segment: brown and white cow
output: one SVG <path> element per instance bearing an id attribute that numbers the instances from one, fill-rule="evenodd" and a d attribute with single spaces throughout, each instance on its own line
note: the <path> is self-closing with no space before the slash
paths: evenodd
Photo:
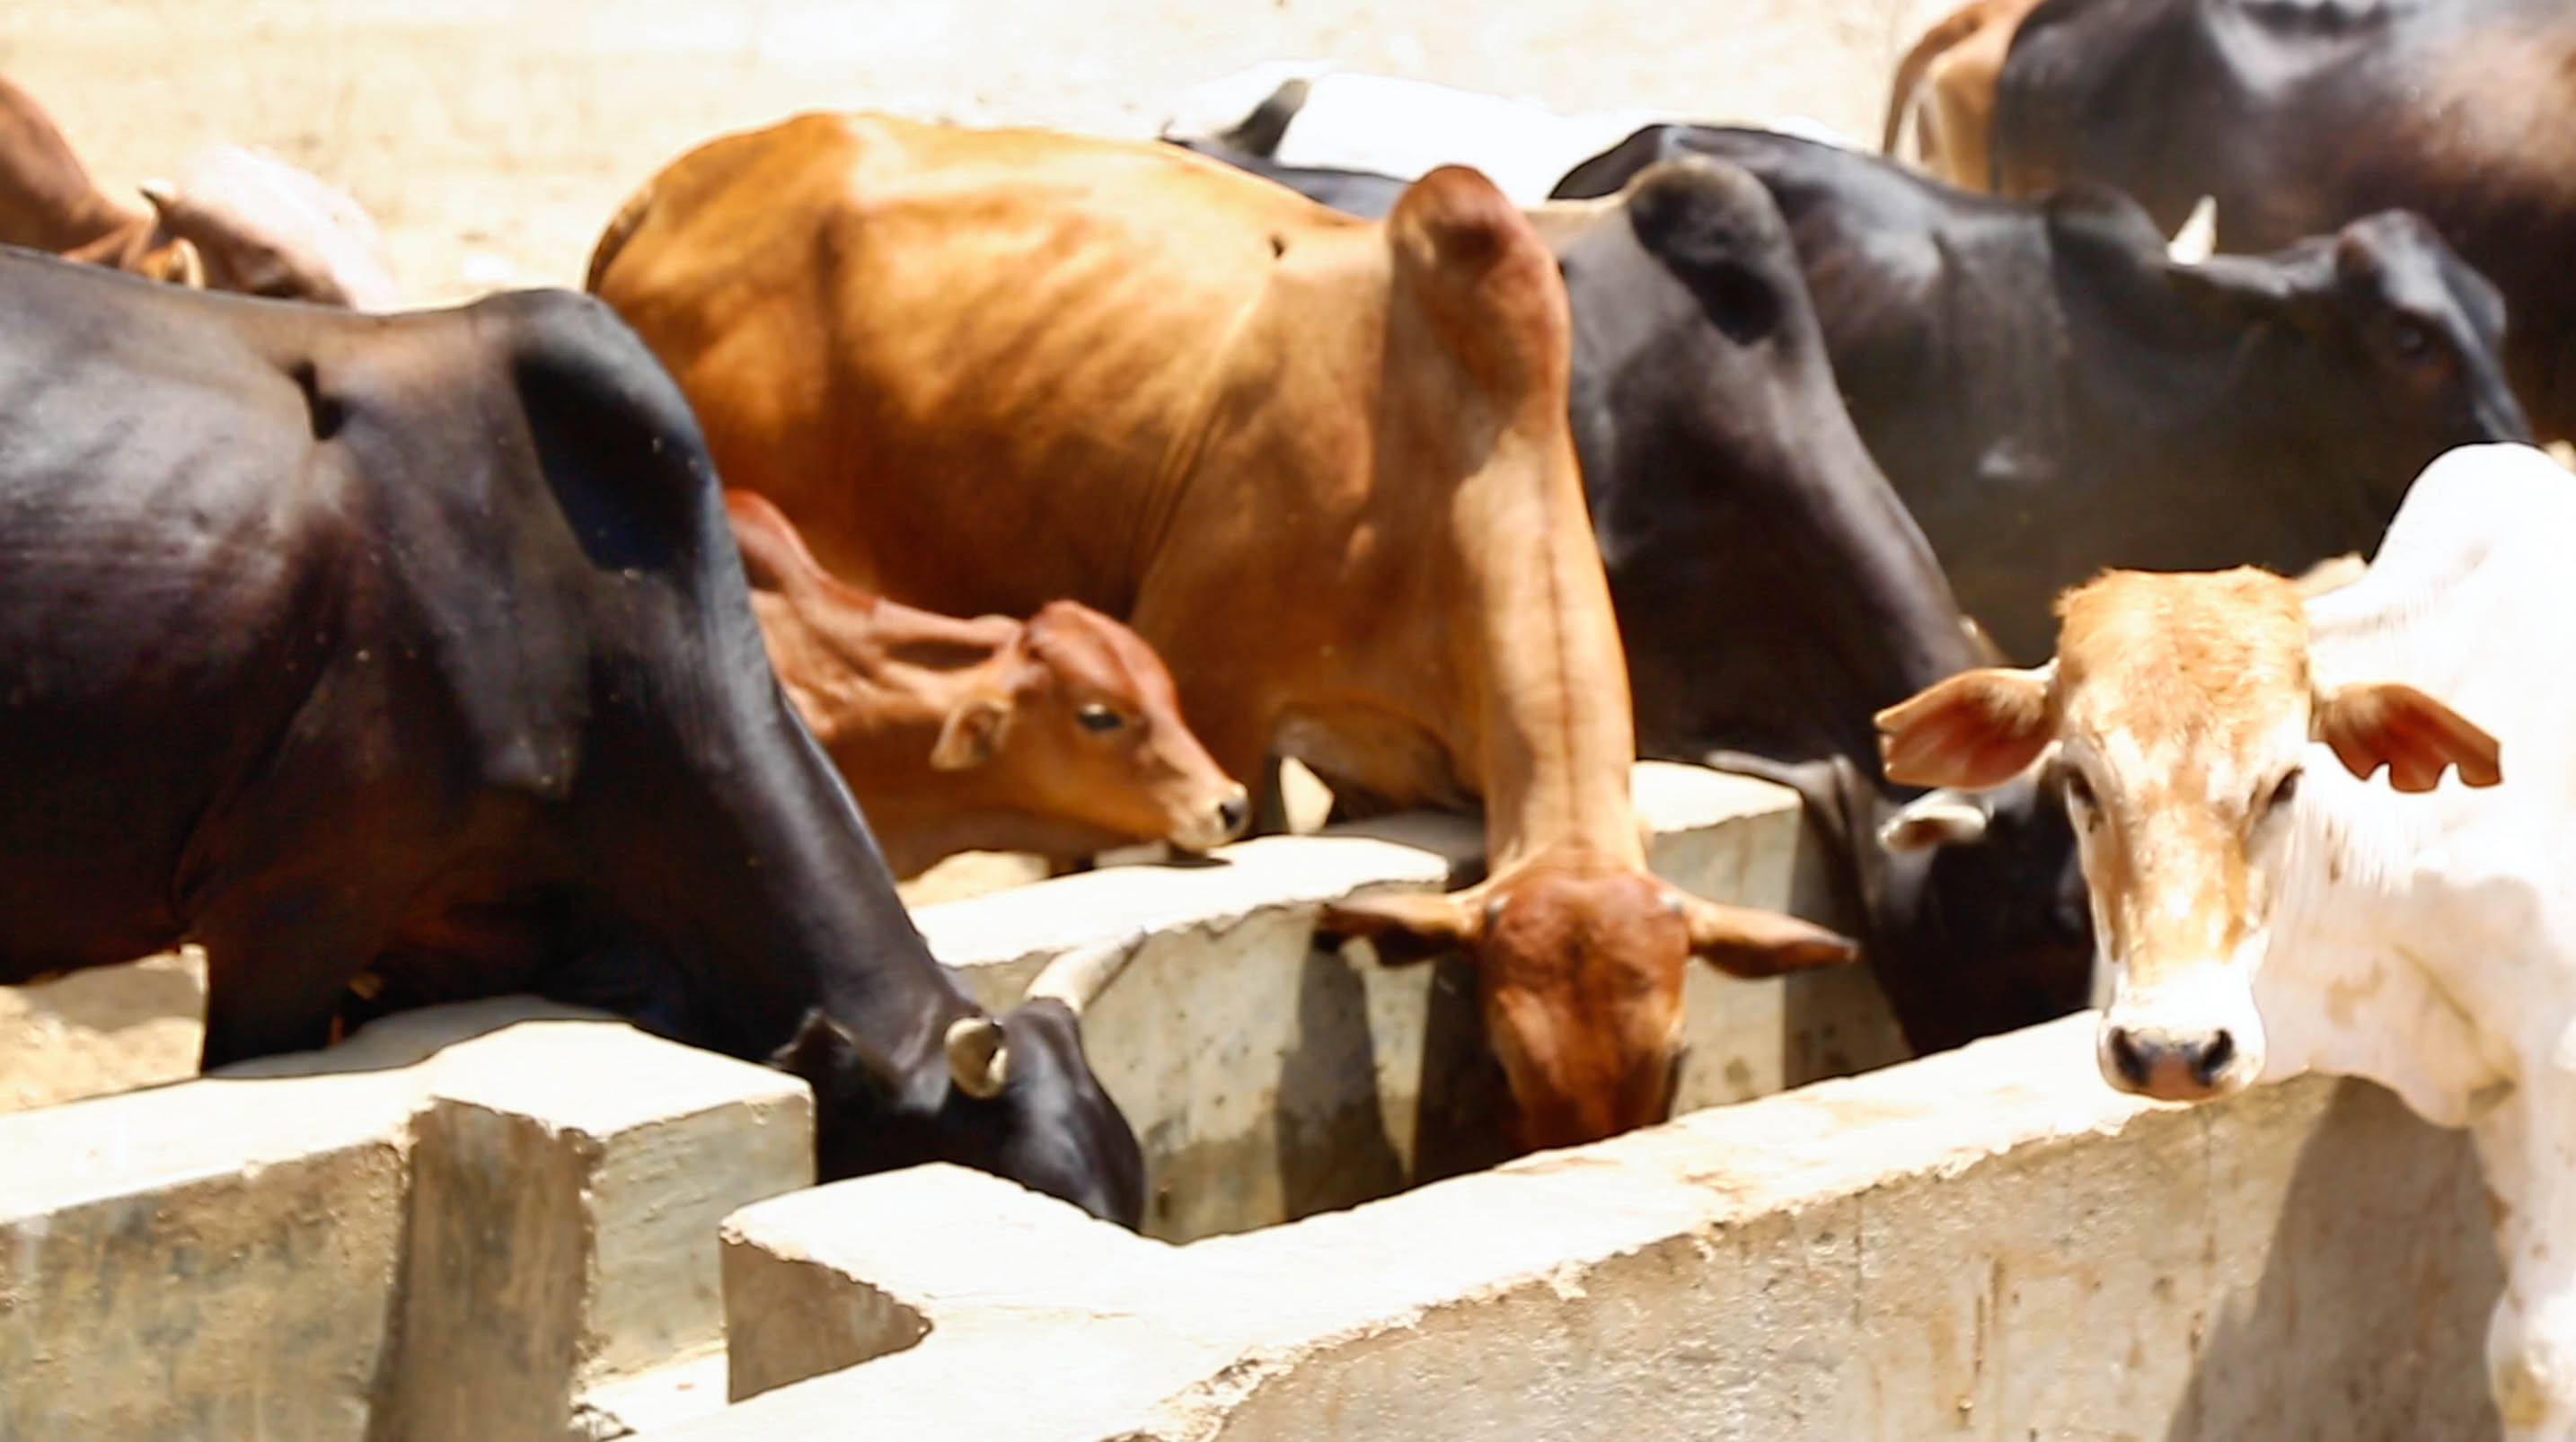
<path id="1" fill-rule="evenodd" d="M 2373 1078 L 2436 1124 L 2472 1127 L 2493 1199 L 2507 1282 L 2488 1340 L 2498 1410 L 2516 1442 L 2576 1437 L 2576 631 L 2566 624 L 2565 556 L 2576 543 L 2576 487 L 2562 468 L 2527 446 L 2485 446 L 2453 451 L 2424 471 L 2361 579 L 2318 595 L 2260 571 L 2174 576 L 2115 572 L 2069 594 L 2051 667 L 1963 673 L 1881 715 L 1889 772 L 1932 785 L 1983 787 L 2055 753 L 2093 896 L 2102 960 L 2115 985 L 2099 1031 L 2100 1069 L 2115 1086 L 2174 1101 L 2222 1095 L 2261 1077 L 2319 1070 Z"/>
<path id="2" fill-rule="evenodd" d="M 372 310 L 391 310 L 400 304 L 374 223 L 350 197 L 273 156 L 235 146 L 211 146 L 190 157 L 170 179 L 143 181 L 140 205 L 120 199 L 98 186 L 50 117 L 25 91 L 0 79 L 0 240 L 160 280 L 205 288 Z"/>
<path id="3" fill-rule="evenodd" d="M 1913 122 L 1917 156 L 1922 167 L 1941 181 L 1966 190 L 1993 190 L 1990 143 L 1996 84 L 2018 25 L 2040 0 L 1969 0 L 1929 28 L 1900 62 L 1892 81 L 1882 140 L 1882 153 L 1895 158 L 1908 118 Z"/>
<path id="4" fill-rule="evenodd" d="M 725 498 L 766 648 L 786 693 L 856 797 L 893 874 L 909 878 L 958 850 L 1025 851 L 1064 861 L 1118 846 L 1161 839 L 1187 851 L 1205 851 L 1238 835 L 1250 811 L 1246 790 L 1217 767 L 1182 719 L 1173 685 L 1158 655 L 1127 627 L 1077 602 L 1051 601 L 1026 622 L 994 615 L 964 620 L 904 606 L 839 582 L 815 562 L 790 522 L 763 496 L 735 490 Z"/>
<path id="5" fill-rule="evenodd" d="M 0 78 L 0 241 L 174 283 L 202 285 L 203 273 L 195 247 L 185 239 L 161 233 L 147 208 L 121 201 L 98 186 L 49 115 L 22 89 Z"/>
<path id="6" fill-rule="evenodd" d="M 1663 1116 L 1688 957 L 1752 976 L 1849 957 L 1849 942 L 1801 922 L 1690 898 L 1648 874 L 1627 784 L 1635 747 L 1625 668 L 1567 429 L 1569 319 L 1555 260 L 1503 195 L 1474 171 L 1440 168 L 1407 189 L 1385 222 L 1361 222 L 1174 147 L 814 114 L 710 143 L 666 168 L 616 218 L 592 259 L 590 283 L 654 348 L 691 398 L 727 482 L 769 495 L 835 572 L 906 602 L 953 613 L 1027 613 L 1060 596 L 1124 617 L 1167 661 L 1193 726 L 1228 773 L 1249 776 L 1273 747 L 1306 761 L 1341 795 L 1391 805 L 1485 803 L 1489 879 L 1454 896 L 1397 895 L 1338 907 L 1327 926 L 1375 937 L 1390 961 L 1457 946 L 1480 963 L 1486 1012 L 1531 1147 L 1585 1141 Z"/>

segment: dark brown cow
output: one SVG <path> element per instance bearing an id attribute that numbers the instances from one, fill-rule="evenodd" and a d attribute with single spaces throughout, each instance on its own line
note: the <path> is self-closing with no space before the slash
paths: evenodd
<path id="1" fill-rule="evenodd" d="M 1408 188 L 1384 223 L 1361 222 L 1172 147 L 817 114 L 711 143 L 674 163 L 625 207 L 594 254 L 589 283 L 633 324 L 689 393 L 727 480 L 772 496 L 834 571 L 908 602 L 954 613 L 1025 612 L 1063 595 L 1123 616 L 1167 659 L 1192 722 L 1221 766 L 1248 775 L 1273 747 L 1302 758 L 1340 793 L 1388 805 L 1485 803 L 1489 880 L 1454 896 L 1398 895 L 1336 909 L 1330 927 L 1374 936 L 1389 961 L 1460 946 L 1480 964 L 1487 1018 L 1531 1147 L 1587 1141 L 1664 1115 L 1686 958 L 1695 953 L 1746 976 L 1849 957 L 1850 943 L 1800 922 L 1689 898 L 1649 875 L 1627 785 L 1634 744 L 1625 668 L 1567 429 L 1569 316 L 1553 257 L 1501 194 L 1475 172 L 1444 167 Z"/>
<path id="2" fill-rule="evenodd" d="M 792 525 L 765 497 L 733 490 L 726 501 L 768 653 L 791 700 L 858 799 L 891 870 L 908 878 L 958 850 L 1026 851 L 1064 860 L 1135 842 L 1160 840 L 1201 852 L 1237 835 L 1250 812 L 1245 789 L 1218 768 L 1183 721 L 1169 673 L 1150 647 L 1125 626 L 1075 601 L 1050 601 L 1028 623 L 1000 616 L 959 619 L 901 605 L 839 582 L 816 564 Z"/>
<path id="3" fill-rule="evenodd" d="M 2504 358 L 2525 412 L 2542 438 L 2576 439 L 2576 114 L 2576 8 L 2557 0 L 2047 0 L 2022 23 L 1997 83 L 1993 143 L 1998 183 L 2005 194 L 2036 195 L 2085 177 L 2127 190 L 2170 232 L 2204 195 L 2216 198 L 2216 247 L 2229 253 L 2273 249 L 2377 211 L 2417 211 L 2503 294 L 2509 316 Z M 2392 354 L 2413 356 L 2425 337 L 2397 328 L 2385 338 Z M 2352 258 L 2357 278 L 2366 279 L 2367 257 Z"/>

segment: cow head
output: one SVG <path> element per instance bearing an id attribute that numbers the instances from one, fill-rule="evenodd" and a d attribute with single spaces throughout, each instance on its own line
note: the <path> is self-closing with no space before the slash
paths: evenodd
<path id="1" fill-rule="evenodd" d="M 947 1161 L 1011 1178 L 1131 1229 L 1143 1220 L 1144 1165 L 1134 1132 L 1091 1071 L 1081 1043 L 1080 1014 L 1115 980 L 1142 945 L 1138 935 L 1070 950 L 1054 960 L 1029 986 L 1020 1005 L 1001 1017 L 972 1008 L 953 1016 L 929 1043 L 938 1053 L 934 1065 L 906 1067 L 818 1008 L 808 1013 L 796 1036 L 769 1061 L 806 1080 L 815 1088 L 817 1173 L 827 1180 L 931 1160 Z"/>
<path id="2" fill-rule="evenodd" d="M 139 187 L 155 213 L 154 243 L 180 240 L 192 245 L 205 288 L 368 310 L 390 310 L 400 303 L 374 223 L 353 200 L 310 175 L 260 152 L 216 146 L 192 158 L 174 180 L 148 180 Z"/>
<path id="3" fill-rule="evenodd" d="M 2530 440 L 2530 427 L 2505 377 L 2501 356 L 2506 311 L 2494 286 L 2452 250 L 2426 220 L 2410 212 L 2389 210 L 2263 256 L 2215 256 L 2196 262 L 2138 251 L 2186 311 L 2241 335 L 2246 327 L 2300 353 L 2296 365 L 2256 365 L 2248 376 L 2259 383 L 2264 372 L 2298 376 L 2297 394 L 2281 396 L 2282 404 L 2344 408 L 2320 418 L 2322 434 L 2337 423 L 2376 468 L 2394 468 L 2409 479 L 2419 467 L 2457 444 Z"/>
<path id="4" fill-rule="evenodd" d="M 1485 1021 L 1517 1108 L 1519 1142 L 1529 1149 L 1581 1144 L 1665 1119 L 1671 1104 L 1682 1018 L 1684 968 L 1695 955 L 1739 977 L 1763 977 L 1852 958 L 1853 943 L 1793 917 L 1706 902 L 1631 868 L 1533 865 L 1456 894 L 1402 893 L 1356 898 L 1326 907 L 1321 926 L 1329 935 L 1369 937 L 1382 963 L 1404 964 L 1461 952 L 1477 967 Z"/>
<path id="5" fill-rule="evenodd" d="M 1040 609 L 990 669 L 992 681 L 955 702 L 943 724 L 930 760 L 940 770 L 988 769 L 999 789 L 1026 800 L 1026 809 L 1135 839 L 1163 839 L 1186 851 L 1204 851 L 1237 837 L 1250 816 L 1247 789 L 1223 773 L 1182 719 L 1175 686 L 1159 655 L 1128 627 L 1074 601 L 1055 601 Z"/>
<path id="6" fill-rule="evenodd" d="M 2310 677 L 2306 618 L 2294 583 L 2251 569 L 2214 574 L 2109 573 L 2060 600 L 2061 634 L 2054 662 L 2037 670 L 1985 669 L 1957 675 L 1878 715 L 1887 774 L 1902 781 L 1971 789 L 1994 787 L 2044 763 L 2057 769 L 2091 894 L 2096 936 L 2114 990 L 2099 1033 L 2099 1065 L 2113 1086 L 2167 1100 L 2191 1101 L 2239 1090 L 2263 1070 L 2265 1036 L 2252 999 L 2313 741 L 2364 780 L 2385 765 L 2398 791 L 2429 791 L 2452 765 L 2471 786 L 2500 780 L 2495 741 L 2420 690 L 2388 682 L 2321 688 Z"/>

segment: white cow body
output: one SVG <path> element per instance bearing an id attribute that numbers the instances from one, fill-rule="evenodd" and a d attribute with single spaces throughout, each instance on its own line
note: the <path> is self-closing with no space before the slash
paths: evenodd
<path id="1" fill-rule="evenodd" d="M 2566 568 L 2576 541 L 2576 491 L 2564 470 L 2528 447 L 2494 446 L 2452 452 L 2418 479 L 2367 574 L 2351 587 L 2309 601 L 2312 659 L 2321 681 L 2403 680 L 2439 697 L 2498 737 L 2507 782 L 2477 791 L 2449 782 L 2425 796 L 2402 797 L 2323 762 L 2309 766 L 2281 873 L 2280 903 L 2254 994 L 2270 1042 L 2266 1076 L 2314 1069 L 2378 1080 L 2435 1123 L 2472 1126 L 2498 1213 L 2497 1241 L 2509 1280 L 2489 1340 L 2498 1401 L 2512 1438 L 2576 1439 L 2576 1020 L 2576 626 Z"/>
<path id="2" fill-rule="evenodd" d="M 2485 1172 L 2507 1284 L 2489 1333 L 2490 1379 L 2510 1439 L 2576 1442 L 2576 628 L 2566 558 L 2576 551 L 2576 483 L 2537 449 L 2500 445 L 2454 450 L 2422 473 L 2360 579 L 2320 595 L 2253 571 L 2200 576 L 2107 575 L 2067 596 L 2056 660 L 2042 669 L 1964 672 L 1879 715 L 1891 778 L 1982 789 L 2027 766 L 2051 767 L 2070 800 L 2111 992 L 2099 1033 L 2102 1073 L 2113 1085 L 2174 1101 L 2221 1096 L 2255 1079 L 2315 1070 L 2376 1080 L 2434 1123 L 2471 1128 Z M 1939 830 L 1960 808 L 1935 793 L 1897 834 Z"/>
<path id="3" fill-rule="evenodd" d="M 1640 107 L 1566 114 L 1531 99 L 1482 93 L 1428 82 L 1348 70 L 1311 62 L 1266 62 L 1204 84 L 1176 98 L 1161 134 L 1175 139 L 1218 139 L 1291 78 L 1306 80 L 1310 90 L 1269 158 L 1290 167 L 1356 170 L 1412 180 L 1443 164 L 1465 164 L 1480 170 L 1518 205 L 1538 205 L 1571 168 L 1611 148 L 1645 125 L 1683 121 L 1684 116 Z M 1820 122 L 1788 116 L 1771 127 L 1836 144 L 1847 142 Z"/>

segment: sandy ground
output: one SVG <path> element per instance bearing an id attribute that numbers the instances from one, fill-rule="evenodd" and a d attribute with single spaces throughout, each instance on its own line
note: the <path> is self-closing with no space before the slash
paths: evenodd
<path id="1" fill-rule="evenodd" d="M 353 192 L 379 220 L 405 293 L 419 303 L 447 303 L 510 284 L 578 284 L 597 231 L 627 194 L 670 158 L 706 137 L 810 108 L 874 108 L 974 122 L 1043 124 L 1140 138 L 1154 133 L 1169 94 L 1262 59 L 1309 58 L 1537 99 L 1564 109 L 1648 106 L 1719 120 L 1805 115 L 1874 141 L 1891 64 L 1940 0 L 1523 0 L 1480 8 L 1433 0 L 776 0 L 557 0 L 544 4 L 404 0 L 0 0 L 0 71 L 46 104 L 103 182 L 123 185 L 170 170 L 195 147 L 223 141 L 264 146 Z M 176 959 L 0 992 L 0 1111 L 166 1080 L 194 1067 L 202 974 Z M 905 887 L 916 905 L 1032 878 L 1024 858 L 965 857 Z"/>

